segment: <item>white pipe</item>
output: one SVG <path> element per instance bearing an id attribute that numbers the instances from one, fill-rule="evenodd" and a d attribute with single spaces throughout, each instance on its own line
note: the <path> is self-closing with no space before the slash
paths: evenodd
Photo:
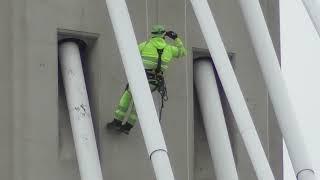
<path id="1" fill-rule="evenodd" d="M 74 42 L 63 42 L 59 47 L 59 56 L 63 80 L 64 84 L 72 130 L 76 151 L 77 158 L 80 172 L 81 180 L 103 180 L 97 147 L 89 104 L 86 88 L 81 62 L 79 49 L 78 45 Z"/>
<path id="2" fill-rule="evenodd" d="M 260 4 L 258 0 L 239 0 L 240 6 L 244 15 L 244 17 L 257 57 L 265 81 L 268 89 L 269 93 L 278 121 L 283 136 L 287 146 L 291 161 L 292 161 L 295 172 L 299 180 L 308 180 L 315 179 L 314 171 L 306 149 L 306 146 L 293 109 L 288 93 L 287 87 L 282 75 L 279 63 L 268 29 Z"/>
<path id="3" fill-rule="evenodd" d="M 212 57 L 220 79 L 229 102 L 236 121 L 237 125 L 246 147 L 254 168 L 257 176 L 259 180 L 273 180 L 274 177 L 265 154 L 257 133 L 247 106 L 239 85 L 233 70 L 215 21 L 210 10 L 207 0 L 190 0 L 199 23 L 206 42 Z"/>
<path id="4" fill-rule="evenodd" d="M 174 176 L 171 167 L 167 152 L 167 148 L 164 139 L 159 121 L 148 83 L 137 44 L 136 36 L 135 36 L 125 0 L 106 0 L 106 3 L 114 30 L 120 53 L 132 94 L 139 119 L 140 124 L 149 155 L 152 161 L 155 173 L 158 180 L 174 180 Z"/>
<path id="5" fill-rule="evenodd" d="M 320 36 L 320 0 L 302 0 L 305 7 L 312 21 L 319 36 Z"/>
<path id="6" fill-rule="evenodd" d="M 205 60 L 197 60 L 194 64 L 194 81 L 198 96 L 203 119 L 204 123 L 209 146 L 217 180 L 238 180 L 238 176 L 233 155 L 226 124 L 221 103 L 215 76 L 212 66 L 211 59 Z"/>

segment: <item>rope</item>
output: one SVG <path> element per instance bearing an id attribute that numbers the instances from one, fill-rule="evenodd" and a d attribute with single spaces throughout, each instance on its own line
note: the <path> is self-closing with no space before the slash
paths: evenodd
<path id="1" fill-rule="evenodd" d="M 161 105 L 159 111 L 159 120 L 161 123 L 162 117 L 162 113 L 164 106 L 164 102 L 168 101 L 168 97 L 167 92 L 166 84 L 164 79 L 162 75 L 162 79 L 159 82 L 159 86 L 157 90 L 159 93 L 161 97 Z"/>
<path id="2" fill-rule="evenodd" d="M 155 71 L 153 70 L 146 70 L 147 77 L 149 81 L 150 84 L 156 86 L 151 90 L 152 92 L 156 91 L 160 94 L 161 98 L 161 105 L 159 111 L 159 119 L 160 123 L 162 119 L 162 112 L 164 107 L 164 103 L 169 99 L 167 94 L 167 90 L 165 81 L 163 76 L 163 72 L 161 70 L 159 73 L 155 73 Z"/>

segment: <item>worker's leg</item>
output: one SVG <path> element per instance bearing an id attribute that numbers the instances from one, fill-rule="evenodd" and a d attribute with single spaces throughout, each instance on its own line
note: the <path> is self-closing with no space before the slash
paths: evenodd
<path id="1" fill-rule="evenodd" d="M 130 125 L 134 126 L 138 119 L 135 107 L 135 106 L 133 103 L 129 117 L 128 122 Z M 150 83 L 150 82 L 149 80 L 149 85 L 152 92 L 154 91 L 156 87 L 155 85 Z"/>
<path id="2" fill-rule="evenodd" d="M 128 88 L 127 91 L 126 89 L 122 96 L 115 112 L 114 115 L 115 118 L 121 121 L 123 121 L 128 110 L 132 100 L 132 96 L 130 91 L 129 90 Z"/>
<path id="3" fill-rule="evenodd" d="M 132 96 L 131 93 L 128 88 L 124 91 L 124 92 L 116 109 L 114 113 L 114 120 L 110 123 L 107 124 L 107 127 L 110 128 L 115 128 L 117 129 L 121 127 L 123 121 L 128 110 L 132 100 Z"/>
<path id="4" fill-rule="evenodd" d="M 123 125 L 122 126 L 120 130 L 126 134 L 129 134 L 130 131 L 136 123 L 138 119 L 135 108 L 134 104 L 133 103 L 129 117 L 127 122 Z"/>
<path id="5" fill-rule="evenodd" d="M 123 124 L 120 130 L 124 133 L 127 134 L 129 134 L 130 130 L 133 128 L 136 123 L 138 119 L 135 107 L 135 106 L 133 103 L 131 110 L 128 120 L 124 125 Z M 156 86 L 150 83 L 150 80 L 149 83 L 151 91 L 154 91 Z"/>
<path id="6" fill-rule="evenodd" d="M 133 104 L 129 117 L 128 122 L 130 124 L 133 126 L 135 125 L 138 119 L 137 114 L 135 109 L 135 105 Z"/>

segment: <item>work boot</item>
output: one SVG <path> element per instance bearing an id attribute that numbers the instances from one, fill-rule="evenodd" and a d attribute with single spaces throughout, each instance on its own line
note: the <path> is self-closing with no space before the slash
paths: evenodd
<path id="1" fill-rule="evenodd" d="M 108 128 L 106 129 L 111 129 L 120 130 L 120 129 L 122 126 L 122 121 L 118 120 L 119 119 L 114 119 L 112 122 L 108 123 L 107 123 L 106 127 Z"/>
<path id="2" fill-rule="evenodd" d="M 129 135 L 130 130 L 133 128 L 133 124 L 132 126 L 131 124 L 127 122 L 123 125 L 122 125 L 119 131 L 120 131 L 128 135 Z"/>

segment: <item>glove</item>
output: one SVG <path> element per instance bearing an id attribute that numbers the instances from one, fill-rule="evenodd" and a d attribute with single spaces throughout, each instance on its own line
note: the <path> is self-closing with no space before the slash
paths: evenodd
<path id="1" fill-rule="evenodd" d="M 167 31 L 165 35 L 174 40 L 178 37 L 177 33 L 176 33 L 172 31 L 168 31 L 168 33 Z"/>

